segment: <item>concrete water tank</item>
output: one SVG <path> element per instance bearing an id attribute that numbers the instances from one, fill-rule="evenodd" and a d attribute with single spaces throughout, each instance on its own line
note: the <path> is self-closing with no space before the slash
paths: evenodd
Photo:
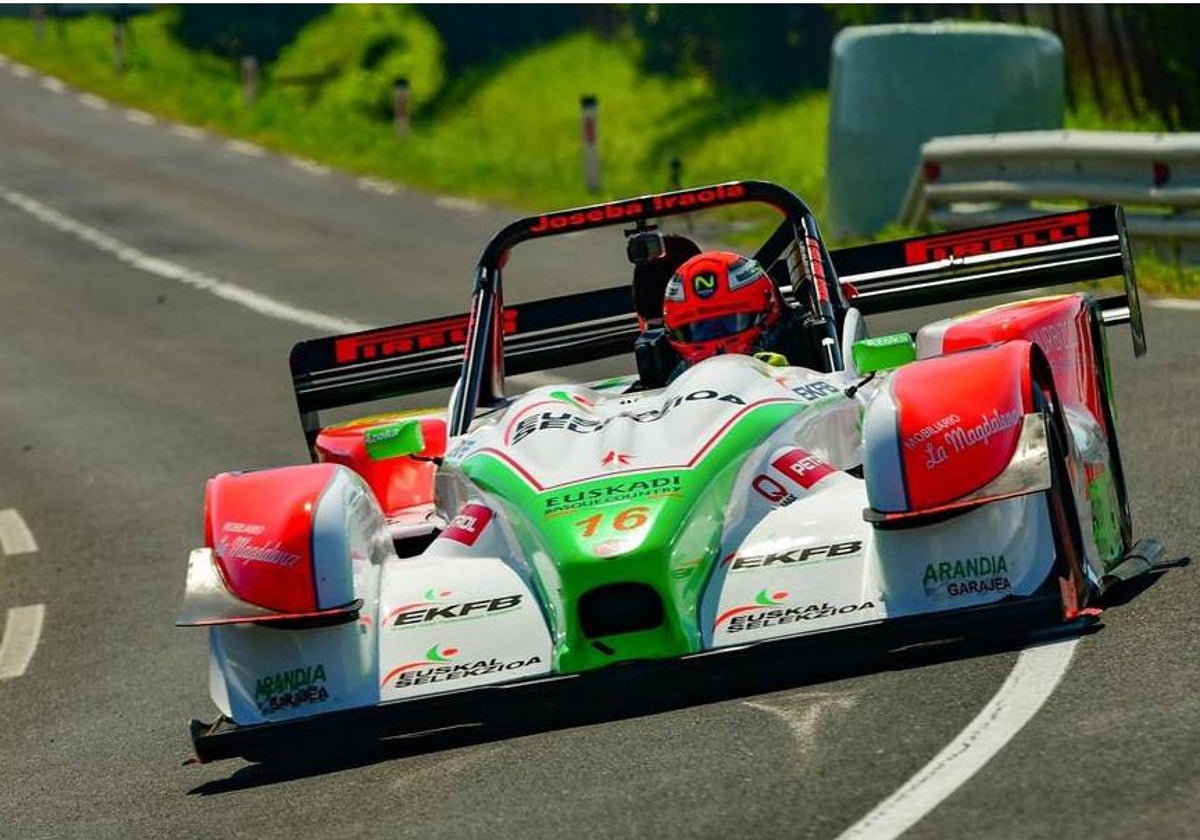
<path id="1" fill-rule="evenodd" d="M 836 36 L 832 47 L 831 96 L 827 173 L 831 232 L 837 238 L 871 235 L 896 219 L 918 159 L 920 145 L 935 136 L 1062 128 L 1065 67 L 1062 46 L 1056 35 L 1041 29 L 1001 24 L 942 22 L 846 28 Z"/>

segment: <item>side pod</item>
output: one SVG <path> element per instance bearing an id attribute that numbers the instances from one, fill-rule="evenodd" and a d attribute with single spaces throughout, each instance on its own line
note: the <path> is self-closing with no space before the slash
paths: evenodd
<path id="1" fill-rule="evenodd" d="M 210 694 L 223 715 L 240 724 L 264 723 L 378 703 L 377 635 L 381 570 L 385 561 L 396 556 L 375 495 L 352 469 L 332 464 L 309 465 L 218 476 L 209 482 L 206 495 L 206 546 L 191 552 L 183 610 L 177 624 L 210 628 Z"/>
<path id="2" fill-rule="evenodd" d="M 908 518 L 938 514 L 992 500 L 1045 490 L 1050 485 L 1047 429 L 1033 399 L 1034 347 L 1027 341 L 1013 341 L 1001 345 L 924 360 L 896 370 L 868 409 L 864 424 L 864 470 L 869 506 L 864 518 L 879 525 L 896 525 Z"/>

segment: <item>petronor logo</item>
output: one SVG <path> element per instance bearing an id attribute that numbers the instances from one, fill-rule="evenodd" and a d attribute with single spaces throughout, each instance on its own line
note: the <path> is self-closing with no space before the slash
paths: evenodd
<path id="1" fill-rule="evenodd" d="M 717 278 L 715 274 L 706 272 L 695 275 L 693 279 L 693 289 L 697 296 L 701 298 L 709 298 L 715 293 L 717 286 Z"/>

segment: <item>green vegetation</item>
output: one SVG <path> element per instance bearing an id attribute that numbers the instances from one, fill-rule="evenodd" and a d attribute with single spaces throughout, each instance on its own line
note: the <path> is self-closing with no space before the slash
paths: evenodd
<path id="1" fill-rule="evenodd" d="M 256 102 L 244 103 L 236 59 L 183 46 L 178 36 L 186 10 L 168 7 L 129 19 L 124 73 L 114 71 L 112 19 L 98 15 L 48 23 L 40 40 L 28 19 L 0 18 L 0 53 L 111 99 L 177 120 L 363 174 L 394 179 L 425 189 L 480 198 L 531 210 L 574 205 L 671 187 L 669 161 L 679 157 L 684 185 L 747 178 L 775 179 L 807 198 L 820 219 L 824 211 L 828 95 L 824 90 L 794 92 L 785 98 L 739 96 L 719 87 L 720 77 L 691 59 L 673 73 L 649 73 L 645 67 L 662 65 L 662 57 L 648 57 L 637 27 L 617 27 L 603 38 L 592 27 L 534 42 L 487 63 L 450 69 L 449 48 L 436 28 L 413 7 L 340 5 L 306 23 L 262 69 Z M 603 195 L 589 195 L 583 186 L 579 96 L 597 94 Z M 1151 256 L 1138 262 L 1147 290 L 1200 295 L 1200 273 Z M 1082 100 L 1066 120 L 1068 127 L 1161 130 L 1165 123 L 1155 116 L 1128 117 L 1118 126 L 1093 105 Z M 398 138 L 391 124 L 392 82 L 399 75 L 411 80 L 412 129 Z M 736 244 L 751 232 L 731 235 Z"/>
<path id="2" fill-rule="evenodd" d="M 0 20 L 0 51 L 86 90 L 172 118 L 361 173 L 400 180 L 416 186 L 534 208 L 571 205 L 596 200 L 583 188 L 579 96 L 597 94 L 604 196 L 615 197 L 668 187 L 670 158 L 680 157 L 685 184 L 753 177 L 778 179 L 810 198 L 818 212 L 823 204 L 827 95 L 813 92 L 782 103 L 730 103 L 702 76 L 648 76 L 639 71 L 637 42 L 627 38 L 604 39 L 582 31 L 511 57 L 485 75 L 461 80 L 456 89 L 447 83 L 438 33 L 410 7 L 339 6 L 304 29 L 263 74 L 256 103 L 243 104 L 236 61 L 183 49 L 171 36 L 179 10 L 165 9 L 131 19 L 126 73 L 113 70 L 111 20 L 95 15 L 48 27 L 39 43 L 28 20 Z M 409 77 L 414 115 L 411 134 L 397 139 L 390 123 L 392 78 Z"/>

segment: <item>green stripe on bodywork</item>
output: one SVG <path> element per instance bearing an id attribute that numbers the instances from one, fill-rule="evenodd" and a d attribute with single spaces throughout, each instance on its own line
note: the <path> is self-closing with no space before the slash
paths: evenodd
<path id="1" fill-rule="evenodd" d="M 786 422 L 813 405 L 787 401 L 752 407 L 728 429 L 706 455 L 693 466 L 634 473 L 620 473 L 539 492 L 503 460 L 485 451 L 470 456 L 462 463 L 463 472 L 478 486 L 512 504 L 509 520 L 526 557 L 530 558 L 551 618 L 555 641 L 555 669 L 560 673 L 577 672 L 628 660 L 676 657 L 700 650 L 699 601 L 712 570 L 734 481 L 746 455 Z M 666 620 L 654 629 L 587 639 L 577 618 L 580 598 L 595 587 L 619 583 L 640 583 L 655 589 L 662 601 Z"/>

